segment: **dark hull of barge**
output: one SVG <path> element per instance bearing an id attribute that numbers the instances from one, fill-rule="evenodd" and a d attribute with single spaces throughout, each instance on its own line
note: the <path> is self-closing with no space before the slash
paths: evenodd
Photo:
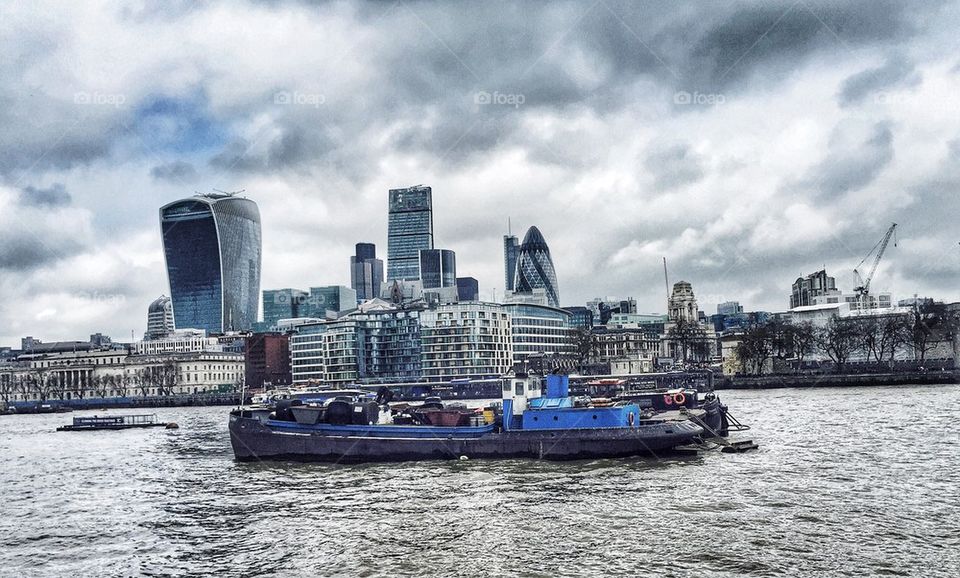
<path id="1" fill-rule="evenodd" d="M 236 412 L 230 418 L 229 430 L 236 459 L 242 461 L 276 460 L 289 461 L 355 463 L 463 459 L 495 459 L 518 458 L 560 460 L 611 458 L 661 454 L 692 441 L 703 433 L 703 428 L 690 421 L 642 422 L 633 428 L 606 428 L 563 430 L 507 431 L 488 431 L 480 435 L 439 435 L 435 437 L 395 437 L 358 429 L 355 435 L 302 431 L 272 427 L 256 417 L 246 417 Z"/>

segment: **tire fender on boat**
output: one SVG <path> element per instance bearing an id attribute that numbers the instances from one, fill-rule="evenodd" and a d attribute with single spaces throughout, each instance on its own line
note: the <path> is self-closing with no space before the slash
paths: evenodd
<path id="1" fill-rule="evenodd" d="M 629 412 L 628 415 L 628 423 L 630 427 L 634 427 L 634 423 L 635 417 L 633 412 Z"/>

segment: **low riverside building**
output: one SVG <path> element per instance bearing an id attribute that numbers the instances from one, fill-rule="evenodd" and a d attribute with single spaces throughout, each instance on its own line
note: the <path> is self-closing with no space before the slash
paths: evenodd
<path id="1" fill-rule="evenodd" d="M 243 383 L 244 355 L 230 352 L 202 351 L 132 355 L 128 349 L 108 349 L 50 353 L 34 353 L 22 354 L 14 361 L 8 361 L 0 367 L 0 399 L 7 402 L 68 401 L 97 399 L 178 395 L 235 391 Z"/>
<path id="2" fill-rule="evenodd" d="M 55 399 L 69 400 L 86 398 L 103 391 L 102 384 L 121 375 L 128 353 L 127 349 L 110 349 L 104 350 L 67 351 L 51 353 L 31 353 L 22 355 L 5 369 L 0 368 L 0 381 L 7 384 L 7 401 L 28 401 L 42 399 Z"/>
<path id="3" fill-rule="evenodd" d="M 654 361 L 660 350 L 663 323 L 640 327 L 616 328 L 602 327 L 594 328 L 594 336 L 596 344 L 596 355 L 600 362 L 610 364 L 612 374 L 620 375 L 647 372 L 652 371 Z"/>
<path id="4" fill-rule="evenodd" d="M 530 303 L 508 303 L 501 306 L 510 316 L 512 325 L 513 357 L 514 363 L 522 363 L 533 358 L 550 359 L 552 364 L 564 368 L 571 368 L 576 365 L 577 349 L 575 338 L 576 331 L 571 322 L 571 313 L 563 309 L 549 306 Z"/>
<path id="5" fill-rule="evenodd" d="M 133 355 L 129 356 L 123 369 L 123 377 L 132 394 L 145 396 L 168 395 L 180 395 L 210 393 L 225 393 L 238 391 L 242 388 L 245 368 L 244 355 L 233 352 L 203 351 L 188 352 L 157 355 Z"/>
<path id="6" fill-rule="evenodd" d="M 254 333 L 247 338 L 245 357 L 245 383 L 248 388 L 262 388 L 266 386 L 276 386 L 291 385 L 292 379 L 290 360 L 289 335 L 278 333 Z"/>
<path id="7" fill-rule="evenodd" d="M 291 336 L 290 343 L 292 379 L 294 384 L 320 383 L 333 385 L 354 383 L 358 381 L 399 380 L 415 380 L 421 377 L 421 348 L 419 316 L 423 308 L 400 308 L 377 299 L 338 319 L 297 325 L 297 333 Z"/>
<path id="8" fill-rule="evenodd" d="M 196 351 L 222 351 L 223 348 L 219 339 L 215 337 L 208 337 L 205 330 L 191 330 L 180 330 L 168 336 L 159 338 L 134 342 L 132 348 L 133 353 L 140 355 L 153 355 L 169 353 L 180 353 Z"/>
<path id="9" fill-rule="evenodd" d="M 422 348 L 422 377 L 426 380 L 438 380 L 454 378 L 468 378 L 497 377 L 506 373 L 513 363 L 512 328 L 510 315 L 499 304 L 475 302 L 443 305 L 423 312 L 420 317 Z"/>
<path id="10" fill-rule="evenodd" d="M 637 352 L 615 358 L 610 360 L 610 374 L 618 376 L 634 375 L 644 373 L 649 373 L 654 371 L 655 360 L 653 354 Z"/>
<path id="11" fill-rule="evenodd" d="M 515 363 L 527 361 L 553 367 L 572 368 L 576 366 L 576 345 L 569 312 L 549 306 L 523 303 L 501 304 L 477 302 L 435 304 L 428 308 L 423 304 L 401 306 L 377 299 L 361 304 L 359 309 L 338 319 L 298 325 L 290 341 L 293 384 L 315 383 L 329 385 L 357 383 L 387 383 L 426 380 L 440 381 L 498 376 L 508 372 Z"/>

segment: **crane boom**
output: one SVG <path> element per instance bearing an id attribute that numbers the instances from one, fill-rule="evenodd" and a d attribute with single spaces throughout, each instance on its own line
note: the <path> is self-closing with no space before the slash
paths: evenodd
<path id="1" fill-rule="evenodd" d="M 868 274 L 860 286 L 855 288 L 855 291 L 859 296 L 862 307 L 869 292 L 870 284 L 887 247 L 889 242 L 895 231 L 898 223 L 892 223 L 881 240 L 880 240 L 854 270 L 859 277 L 859 269 L 876 250 L 876 254 L 874 260 Z"/>

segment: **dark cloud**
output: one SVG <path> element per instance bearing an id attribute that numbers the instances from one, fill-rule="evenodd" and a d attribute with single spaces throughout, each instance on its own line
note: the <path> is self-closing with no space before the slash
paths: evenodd
<path id="1" fill-rule="evenodd" d="M 888 46 L 913 34 L 917 29 L 913 22 L 919 16 L 914 10 L 933 11 L 939 2 L 921 6 L 904 4 L 890 0 L 860 0 L 845 3 L 825 2 L 797 2 L 786 0 L 781 2 L 750 3 L 737 9 L 703 35 L 692 49 L 691 71 L 702 70 L 706 81 L 716 88 L 747 78 L 758 69 L 779 64 L 782 73 L 795 69 L 798 63 L 812 53 L 823 51 L 851 50 L 858 46 L 882 42 Z M 696 17 L 710 19 L 709 12 Z"/>
<path id="2" fill-rule="evenodd" d="M 864 127 L 850 121 L 842 122 L 835 128 L 827 154 L 827 158 L 810 170 L 803 184 L 813 195 L 819 195 L 831 199 L 851 191 L 859 190 L 872 182 L 877 176 L 893 159 L 893 135 L 890 125 L 883 122 Z"/>
<path id="3" fill-rule="evenodd" d="M 218 153 L 209 159 L 210 166 L 225 172 L 252 173 L 273 172 L 294 169 L 303 169 L 316 168 L 320 165 L 347 159 L 346 149 L 337 149 L 333 138 L 322 130 L 308 130 L 294 124 L 294 119 L 284 119 L 290 126 L 277 126 L 281 134 L 268 141 L 252 141 L 242 138 L 236 139 L 229 143 Z"/>
<path id="4" fill-rule="evenodd" d="M 158 180 L 167 181 L 178 184 L 194 180 L 198 177 L 197 171 L 191 163 L 184 161 L 179 160 L 173 161 L 153 167 L 150 172 L 151 176 Z"/>
<path id="5" fill-rule="evenodd" d="M 960 215 L 960 178 L 960 137 L 945 143 L 945 153 L 939 162 L 936 172 L 920 183 L 910 189 L 911 201 L 909 206 L 904 209 L 898 217 L 902 221 L 911 225 L 919 231 L 948 231 L 952 236 L 956 236 L 957 215 Z M 944 248 L 960 253 L 960 249 L 955 244 L 960 238 L 951 240 Z"/>
<path id="6" fill-rule="evenodd" d="M 685 144 L 676 144 L 674 145 L 657 145 L 649 152 L 644 162 L 645 169 L 654 176 L 654 186 L 660 192 L 698 181 L 704 174 L 699 157 Z"/>
<path id="7" fill-rule="evenodd" d="M 884 90 L 897 87 L 917 85 L 920 81 L 920 74 L 916 73 L 914 65 L 902 57 L 889 58 L 883 66 L 865 70 L 851 76 L 845 80 L 838 95 L 838 100 L 842 106 L 847 106 L 858 102 L 867 97 L 879 98 Z"/>
<path id="8" fill-rule="evenodd" d="M 11 271 L 30 271 L 53 263 L 76 254 L 85 249 L 89 239 L 89 224 L 86 216 L 69 207 L 69 196 L 61 186 L 54 185 L 39 195 L 26 194 L 0 205 L 0 269 Z M 37 202 L 41 197 L 45 200 Z"/>
<path id="9" fill-rule="evenodd" d="M 56 183 L 47 188 L 38 188 L 31 186 L 25 187 L 22 192 L 20 198 L 22 204 L 29 206 L 51 206 L 49 207 L 68 205 L 71 201 L 71 197 L 62 183 Z"/>
<path id="10" fill-rule="evenodd" d="M 39 236 L 26 234 L 16 235 L 0 234 L 0 268 L 9 271 L 29 271 L 51 263 L 78 252 L 83 246 L 67 238 L 43 238 Z"/>
<path id="11" fill-rule="evenodd" d="M 137 23 L 145 23 L 154 20 L 165 22 L 174 21 L 206 8 L 216 3 L 214 0 L 168 0 L 161 5 L 147 2 L 125 5 L 118 11 L 121 18 Z"/>
<path id="12" fill-rule="evenodd" d="M 649 294 L 648 307 L 663 310 L 661 247 L 670 259 L 671 272 L 694 281 L 697 293 L 783 306 L 790 281 L 821 266 L 823 255 L 863 256 L 875 237 L 849 250 L 819 236 L 783 247 L 754 242 L 758 229 L 855 219 L 843 211 L 871 211 L 873 220 L 902 220 L 905 232 L 921 223 L 952 232 L 960 181 L 960 145 L 952 145 L 933 176 L 904 172 L 902 189 L 893 194 L 878 177 L 910 154 L 925 155 L 953 120 L 943 106 L 918 107 L 916 126 L 904 123 L 904 107 L 854 107 L 875 92 L 914 86 L 921 67 L 930 80 L 916 90 L 951 88 L 941 73 L 956 63 L 943 41 L 955 27 L 956 7 L 940 11 L 943 2 L 903 3 L 886 0 L 783 0 L 718 2 L 639 0 L 468 3 L 390 2 L 179 1 L 161 9 L 145 4 L 99 11 L 96 32 L 65 5 L 54 20 L 41 0 L 38 9 L 17 11 L 0 20 L 0 176 L 15 202 L 0 213 L 0 267 L 31 269 L 87 247 L 100 252 L 117 238 L 140 238 L 138 262 L 162 283 L 162 256 L 155 238 L 158 197 L 196 189 L 177 185 L 202 177 L 243 187 L 253 181 L 264 219 L 264 240 L 303 235 L 308 245 L 276 244 L 265 257 L 265 285 L 299 283 L 291 252 L 319 246 L 347 248 L 310 253 L 326 283 L 342 279 L 348 245 L 360 239 L 384 242 L 386 188 L 419 182 L 435 186 L 438 239 L 462 254 L 461 268 L 477 273 L 483 285 L 502 287 L 500 235 L 508 214 L 517 222 L 564 230 L 549 236 L 568 305 L 600 293 Z M 676 92 L 724 93 L 731 106 L 672 106 Z M 804 205 L 795 220 L 760 216 L 737 198 L 769 203 L 769 214 L 794 203 Z M 220 38 L 222 31 L 248 28 L 262 26 L 255 52 Z M 78 214 L 95 215 L 96 234 L 71 239 L 62 223 L 73 223 Z M 817 147 L 840 102 L 850 117 L 837 126 L 823 152 Z M 19 183 L 63 183 L 66 199 L 53 188 L 36 192 L 33 205 Z M 872 198 L 887 200 L 896 193 L 903 210 L 862 206 L 866 186 Z M 478 103 L 481 93 L 523 97 L 521 105 Z M 613 259 L 636 240 L 638 265 L 622 266 Z M 118 194 L 127 183 L 156 189 L 157 195 Z M 131 312 L 118 325 L 143 323 L 131 288 Z M 306 94 L 307 101 L 278 102 L 278 92 Z M 103 54 L 98 38 L 110 36 L 113 56 Z M 318 232 L 313 216 L 333 223 Z M 302 202 L 295 215 L 284 214 L 292 202 Z M 303 191 L 296 200 L 281 196 L 287 190 Z M 709 178 L 712 187 L 688 187 Z"/>

